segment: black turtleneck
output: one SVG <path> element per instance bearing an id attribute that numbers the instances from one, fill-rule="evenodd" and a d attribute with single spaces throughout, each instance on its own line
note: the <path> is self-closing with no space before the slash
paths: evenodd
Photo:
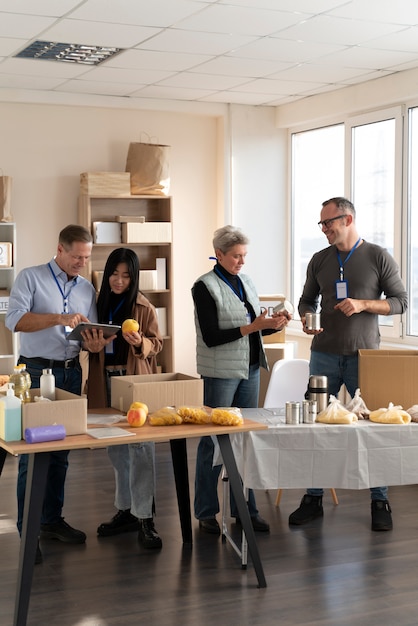
<path id="1" fill-rule="evenodd" d="M 109 311 L 104 313 L 105 317 L 108 317 L 107 322 L 111 322 L 114 324 L 122 325 L 123 321 L 132 315 L 132 313 L 128 313 L 125 306 L 124 301 L 126 294 L 116 294 L 112 292 L 109 298 Z M 127 343 L 123 338 L 121 332 L 118 332 L 116 338 L 113 342 L 113 354 L 108 354 L 105 349 L 105 365 L 125 365 L 127 362 L 128 351 L 129 347 Z"/>

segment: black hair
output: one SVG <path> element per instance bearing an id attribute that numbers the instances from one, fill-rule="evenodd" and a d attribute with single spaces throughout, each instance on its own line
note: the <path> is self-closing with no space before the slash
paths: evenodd
<path id="1" fill-rule="evenodd" d="M 124 317 L 127 318 L 132 316 L 139 288 L 139 279 L 140 263 L 137 254 L 132 250 L 128 248 L 116 248 L 109 256 L 106 262 L 101 286 L 97 302 L 98 318 L 99 322 L 106 323 L 109 321 L 109 315 L 111 291 L 109 284 L 109 278 L 113 273 L 119 264 L 126 263 L 130 279 L 130 284 L 126 294 L 123 309 Z"/>

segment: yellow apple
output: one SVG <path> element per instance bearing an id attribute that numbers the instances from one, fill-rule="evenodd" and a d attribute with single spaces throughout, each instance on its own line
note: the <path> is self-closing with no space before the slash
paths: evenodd
<path id="1" fill-rule="evenodd" d="M 122 333 L 137 332 L 139 329 L 139 325 L 137 321 L 133 319 L 127 319 L 123 322 L 122 327 Z"/>
<path id="2" fill-rule="evenodd" d="M 147 405 L 145 403 L 141 402 L 133 402 L 130 406 L 129 408 L 132 409 L 143 409 L 146 413 L 147 416 L 149 411 L 149 410 Z"/>

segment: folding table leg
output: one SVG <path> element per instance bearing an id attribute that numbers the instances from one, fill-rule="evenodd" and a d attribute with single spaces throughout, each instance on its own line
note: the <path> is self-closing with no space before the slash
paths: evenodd
<path id="1" fill-rule="evenodd" d="M 223 467 L 221 477 L 223 485 L 222 512 L 222 519 L 221 523 L 222 533 L 222 539 L 223 541 L 227 540 L 240 558 L 241 560 L 241 567 L 246 570 L 248 559 L 247 541 L 244 530 L 242 531 L 241 548 L 236 543 L 229 532 L 227 522 L 229 499 L 229 481 L 227 472 L 225 467 Z M 246 493 L 249 490 L 245 490 Z"/>
<path id="2" fill-rule="evenodd" d="M 19 558 L 18 578 L 15 605 L 14 626 L 26 626 L 27 618 L 38 537 L 39 533 L 43 501 L 50 458 L 49 452 L 43 452 L 29 455 L 28 471 L 26 485 L 22 534 Z"/>
<path id="3" fill-rule="evenodd" d="M 254 531 L 250 517 L 247 504 L 245 500 L 241 481 L 236 464 L 229 436 L 229 434 L 222 434 L 217 436 L 222 456 L 228 475 L 231 486 L 232 492 L 234 496 L 242 526 L 248 543 L 248 549 L 253 563 L 257 578 L 259 587 L 263 588 L 267 586 L 261 561 L 258 550 Z"/>

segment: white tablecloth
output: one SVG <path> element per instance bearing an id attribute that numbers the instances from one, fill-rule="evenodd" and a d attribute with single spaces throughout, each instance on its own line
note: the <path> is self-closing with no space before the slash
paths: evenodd
<path id="1" fill-rule="evenodd" d="M 280 409 L 242 409 L 244 417 L 267 424 L 269 430 L 230 435 L 238 467 L 245 487 L 259 489 L 322 487 L 326 488 L 359 489 L 380 486 L 413 484 L 418 483 L 418 422 L 407 425 L 389 425 L 372 423 L 368 420 L 361 420 L 351 425 L 302 424 L 293 426 L 284 423 L 284 411 Z"/>

